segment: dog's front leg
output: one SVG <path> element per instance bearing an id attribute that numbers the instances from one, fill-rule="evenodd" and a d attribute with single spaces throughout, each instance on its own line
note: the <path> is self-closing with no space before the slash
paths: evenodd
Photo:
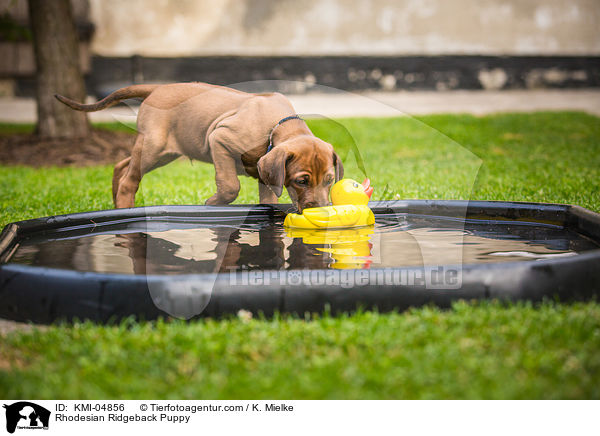
<path id="1" fill-rule="evenodd" d="M 217 191 L 214 195 L 207 199 L 205 204 L 210 205 L 223 205 L 231 203 L 237 198 L 240 188 L 240 183 L 236 171 L 236 166 L 234 157 L 222 145 L 216 143 L 211 145 L 211 153 L 215 169 L 215 176 Z"/>
<path id="2" fill-rule="evenodd" d="M 259 181 L 259 199 L 261 204 L 278 204 L 278 198 L 274 192 L 266 185 Z"/>

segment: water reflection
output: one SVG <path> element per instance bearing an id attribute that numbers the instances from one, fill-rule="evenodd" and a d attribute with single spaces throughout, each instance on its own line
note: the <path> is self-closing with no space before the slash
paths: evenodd
<path id="1" fill-rule="evenodd" d="M 532 261 L 572 255 L 598 247 L 596 243 L 565 228 L 528 225 L 451 222 L 404 215 L 376 223 L 375 227 L 338 230 L 285 230 L 280 223 L 246 223 L 239 225 L 200 226 L 187 223 L 159 223 L 139 222 L 122 224 L 89 233 L 71 231 L 40 235 L 23 241 L 12 256 L 10 262 L 82 271 L 134 274 L 173 274 L 229 272 L 239 270 L 322 269 L 333 268 L 337 269 L 434 265 L 515 261 Z"/>
<path id="2" fill-rule="evenodd" d="M 220 227 L 209 229 L 181 230 L 172 230 L 163 235 L 144 233 L 135 233 L 115 235 L 117 247 L 126 248 L 135 274 L 155 274 L 213 272 L 227 272 L 243 268 L 250 269 L 281 269 L 285 263 L 283 237 L 269 229 L 263 229 L 251 235 L 245 235 L 241 229 Z"/>

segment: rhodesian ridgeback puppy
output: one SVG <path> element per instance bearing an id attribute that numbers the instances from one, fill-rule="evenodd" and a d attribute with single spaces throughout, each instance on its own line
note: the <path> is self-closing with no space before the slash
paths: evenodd
<path id="1" fill-rule="evenodd" d="M 301 213 L 304 208 L 324 206 L 329 203 L 328 194 L 332 183 L 343 177 L 343 164 L 330 144 L 314 136 L 304 121 L 297 116 L 289 100 L 279 93 L 251 94 L 225 87 L 201 83 L 180 83 L 161 85 L 135 85 L 119 89 L 95 104 L 82 104 L 57 94 L 58 100 L 76 110 L 88 112 L 104 109 L 130 98 L 143 98 L 137 117 L 137 135 L 131 156 L 115 165 L 112 186 L 114 203 L 117 208 L 133 207 L 136 193 L 143 175 L 182 156 L 205 162 L 213 163 L 215 167 L 216 193 L 206 200 L 206 205 L 222 205 L 231 203 L 237 198 L 240 187 L 238 175 L 246 175 L 258 179 L 260 203 L 277 203 L 285 185 L 293 202 Z"/>

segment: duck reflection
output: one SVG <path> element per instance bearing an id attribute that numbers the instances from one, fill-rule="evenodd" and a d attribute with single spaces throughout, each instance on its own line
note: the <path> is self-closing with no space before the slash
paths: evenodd
<path id="1" fill-rule="evenodd" d="M 373 226 L 367 227 L 335 230 L 313 229 L 287 229 L 287 236 L 294 238 L 294 243 L 298 242 L 301 246 L 323 253 L 328 253 L 331 257 L 329 267 L 337 269 L 352 269 L 369 268 L 371 264 L 371 251 L 373 247 L 370 241 L 374 230 Z M 298 256 L 300 260 L 307 256 Z"/>

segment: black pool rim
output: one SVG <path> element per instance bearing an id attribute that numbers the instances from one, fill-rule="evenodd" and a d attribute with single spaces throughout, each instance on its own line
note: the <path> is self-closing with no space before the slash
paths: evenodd
<path id="1" fill-rule="evenodd" d="M 22 237 L 50 230 L 91 229 L 116 222 L 143 220 L 190 219 L 200 223 L 216 223 L 224 219 L 242 222 L 245 218 L 282 220 L 291 205 L 233 205 L 229 206 L 156 206 L 80 213 L 40 218 L 7 224 L 0 236 L 0 318 L 44 324 L 62 320 L 89 320 L 102 323 L 113 322 L 132 316 L 138 319 L 151 320 L 184 312 L 183 317 L 218 317 L 246 310 L 256 314 L 292 313 L 351 312 L 359 308 L 384 311 L 402 310 L 427 304 L 448 307 L 456 300 L 478 300 L 487 299 L 540 301 L 547 298 L 561 301 L 588 300 L 600 296 L 600 249 L 588 251 L 575 256 L 526 262 L 511 262 L 461 265 L 462 283 L 460 287 L 431 289 L 420 283 L 397 284 L 373 283 L 368 279 L 352 286 L 321 284 L 308 286 L 285 279 L 298 271 L 279 271 L 280 280 L 272 283 L 232 285 L 230 274 L 189 274 L 173 276 L 112 274 L 74 271 L 5 263 Z M 435 200 L 395 200 L 369 203 L 376 217 L 401 213 L 505 222 L 512 221 L 532 222 L 560 226 L 574 230 L 596 241 L 600 241 L 600 215 L 576 205 L 514 202 Z M 408 268 L 386 269 L 386 273 L 423 271 L 423 268 Z M 301 271 L 306 277 L 312 271 Z"/>

